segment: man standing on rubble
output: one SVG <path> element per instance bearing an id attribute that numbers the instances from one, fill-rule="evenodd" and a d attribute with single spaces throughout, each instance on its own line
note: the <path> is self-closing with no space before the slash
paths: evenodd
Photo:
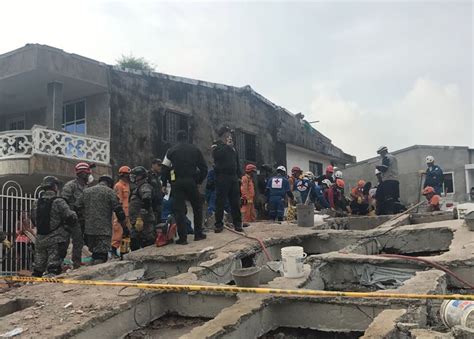
<path id="1" fill-rule="evenodd" d="M 425 173 L 426 175 L 424 184 L 422 188 L 431 187 L 434 189 L 436 195 L 440 195 L 442 191 L 442 187 L 444 179 L 443 170 L 437 165 L 435 165 L 435 160 L 433 156 L 430 155 L 426 157 L 426 161 L 427 169 Z"/>
<path id="2" fill-rule="evenodd" d="M 66 183 L 63 188 L 61 195 L 69 205 L 72 210 L 76 212 L 80 228 L 75 228 L 71 229 L 70 236 L 73 245 L 72 254 L 73 267 L 76 268 L 80 267 L 81 261 L 82 250 L 84 243 L 84 230 L 85 224 L 84 217 L 84 213 L 77 204 L 77 202 L 82 195 L 85 188 L 95 180 L 92 174 L 91 166 L 85 162 L 81 162 L 75 166 L 76 178 Z"/>
<path id="3" fill-rule="evenodd" d="M 147 178 L 148 173 L 144 166 L 137 166 L 131 170 L 130 180 L 135 186 L 131 193 L 129 208 L 129 214 L 131 226 L 131 237 L 130 247 L 132 251 L 154 244 L 155 240 L 155 232 L 153 227 L 155 220 L 152 204 L 153 192 L 153 187 L 148 183 Z"/>
<path id="4" fill-rule="evenodd" d="M 77 202 L 79 207 L 84 210 L 85 220 L 85 234 L 87 241 L 87 245 L 92 253 L 93 264 L 99 264 L 107 261 L 112 237 L 112 215 L 115 214 L 123 229 L 123 236 L 128 236 L 129 231 L 125 224 L 126 216 L 116 194 L 113 189 L 113 179 L 109 176 L 105 175 L 100 177 L 97 185 L 85 189 L 82 195 Z"/>
<path id="5" fill-rule="evenodd" d="M 232 135 L 233 131 L 228 126 L 224 126 L 219 129 L 217 134 L 220 139 L 215 142 L 212 146 L 212 155 L 215 163 L 216 183 L 216 194 L 215 233 L 219 233 L 223 231 L 224 206 L 227 199 L 230 205 L 232 220 L 235 230 L 241 232 L 243 231 L 242 224 L 242 218 L 240 208 L 240 188 L 239 181 L 242 175 L 240 167 L 240 163 L 237 151 L 235 148 Z"/>
<path id="6" fill-rule="evenodd" d="M 288 179 L 286 177 L 286 168 L 283 166 L 279 166 L 277 169 L 277 175 L 269 179 L 267 185 L 266 190 L 267 204 L 269 212 L 269 216 L 271 220 L 283 221 L 284 216 L 285 204 L 285 196 L 287 195 L 291 200 L 295 200 L 293 194 L 291 191 Z"/>
<path id="7" fill-rule="evenodd" d="M 161 179 L 162 171 L 162 159 L 153 159 L 151 169 L 148 174 L 148 180 L 153 189 L 152 205 L 155 216 L 156 223 L 159 223 L 161 219 L 161 215 L 163 199 L 163 187 Z"/>
<path id="8" fill-rule="evenodd" d="M 121 166 L 118 171 L 119 179 L 114 186 L 114 190 L 121 204 L 126 217 L 127 227 L 129 223 L 129 210 L 130 188 L 130 178 L 131 168 L 127 166 Z M 111 251 L 113 256 L 119 256 L 119 250 L 122 242 L 123 234 L 123 228 L 118 219 L 116 215 L 113 218 L 112 248 Z"/>
<path id="9" fill-rule="evenodd" d="M 43 179 L 41 187 L 44 191 L 40 198 L 34 204 L 31 215 L 31 219 L 37 230 L 33 271 L 33 277 L 42 277 L 43 273 L 47 270 L 48 274 L 57 275 L 61 273 L 62 269 L 61 265 L 67 249 L 69 238 L 69 234 L 66 229 L 79 229 L 77 222 L 77 216 L 75 212 L 71 210 L 66 201 L 62 198 L 58 197 L 59 188 L 60 184 L 58 179 L 52 176 L 48 176 Z"/>
<path id="10" fill-rule="evenodd" d="M 179 238 L 176 242 L 176 244 L 184 245 L 188 244 L 187 239 L 186 212 L 186 201 L 190 202 L 193 210 L 194 218 L 194 240 L 197 241 L 207 239 L 202 229 L 203 214 L 202 207 L 202 201 L 198 186 L 202 184 L 207 175 L 208 168 L 201 151 L 194 145 L 189 142 L 187 132 L 183 130 L 177 131 L 177 139 L 178 143 L 167 151 L 166 156 L 163 163 L 165 172 L 171 173 L 163 176 L 171 179 L 171 196 L 173 200 L 173 211 L 176 221 Z"/>
<path id="11" fill-rule="evenodd" d="M 388 149 L 386 146 L 382 146 L 376 151 L 380 156 L 382 161 L 380 165 L 375 167 L 381 172 L 383 181 L 379 185 L 382 189 L 384 194 L 383 201 L 377 201 L 377 205 L 381 203 L 379 214 L 384 215 L 398 213 L 400 210 L 400 204 L 399 200 L 400 196 L 398 176 L 398 166 L 396 157 L 388 153 Z"/>

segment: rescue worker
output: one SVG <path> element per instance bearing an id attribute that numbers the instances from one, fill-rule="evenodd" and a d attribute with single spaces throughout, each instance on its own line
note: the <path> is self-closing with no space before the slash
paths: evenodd
<path id="1" fill-rule="evenodd" d="M 423 194 L 426 198 L 428 202 L 427 211 L 427 212 L 440 211 L 441 203 L 441 196 L 437 195 L 433 187 L 429 186 L 428 186 L 423 189 L 422 195 Z"/>
<path id="2" fill-rule="evenodd" d="M 212 146 L 212 154 L 215 166 L 216 182 L 216 202 L 215 225 L 215 233 L 219 233 L 223 231 L 224 204 L 227 200 L 229 201 L 234 229 L 239 232 L 243 232 L 242 223 L 242 218 L 240 208 L 240 188 L 239 181 L 242 176 L 238 154 L 235 148 L 232 135 L 233 131 L 227 126 L 224 126 L 219 129 L 217 134 L 220 139 L 215 142 Z"/>
<path id="3" fill-rule="evenodd" d="M 267 202 L 268 206 L 270 220 L 274 220 L 283 221 L 284 216 L 285 204 L 285 196 L 288 196 L 291 200 L 295 200 L 293 194 L 291 191 L 289 182 L 286 176 L 286 168 L 283 166 L 279 166 L 277 169 L 277 175 L 269 179 L 267 184 L 266 191 Z"/>
<path id="4" fill-rule="evenodd" d="M 345 184 L 342 179 L 337 179 L 335 184 L 333 184 L 330 188 L 325 191 L 325 196 L 330 206 L 331 210 L 338 212 L 342 212 L 344 213 L 350 211 L 349 207 L 343 193 Z"/>
<path id="5" fill-rule="evenodd" d="M 132 169 L 130 176 L 131 183 L 135 185 L 131 192 L 129 208 L 129 215 L 131 227 L 130 234 L 130 249 L 133 251 L 154 244 L 155 240 L 155 232 L 153 227 L 155 220 L 152 206 L 153 188 L 147 181 L 147 170 L 142 166 L 138 166 Z"/>
<path id="6" fill-rule="evenodd" d="M 244 223 L 256 222 L 256 213 L 254 204 L 255 192 L 254 176 L 256 172 L 256 166 L 252 164 L 248 164 L 245 168 L 245 174 L 246 175 L 242 176 L 240 189 L 241 191 L 241 198 L 242 204 L 241 211 Z"/>
<path id="7" fill-rule="evenodd" d="M 383 215 L 399 213 L 401 208 L 399 200 L 400 196 L 398 176 L 398 168 L 397 159 L 389 153 L 386 146 L 382 146 L 376 151 L 380 156 L 382 161 L 381 164 L 375 167 L 382 173 L 383 182 L 379 184 L 379 188 L 382 187 L 384 195 L 383 200 L 376 199 L 379 206 L 379 213 Z"/>
<path id="8" fill-rule="evenodd" d="M 294 188 L 297 181 L 301 178 L 303 178 L 303 171 L 298 167 L 296 166 L 291 169 L 291 176 L 287 179 L 289 180 L 290 188 L 293 193 L 295 200 L 297 204 L 302 202 L 301 201 L 300 192 Z"/>
<path id="9" fill-rule="evenodd" d="M 352 200 L 350 206 L 353 215 L 367 215 L 369 212 L 368 191 L 370 189 L 366 186 L 366 182 L 363 180 L 359 180 L 356 187 L 353 187 L 351 191 L 351 196 Z"/>
<path id="10" fill-rule="evenodd" d="M 129 228 L 129 211 L 130 189 L 130 178 L 131 168 L 127 166 L 121 166 L 118 171 L 119 179 L 114 186 L 114 190 L 121 204 L 126 217 L 126 224 Z M 114 215 L 113 220 L 112 247 L 112 252 L 111 250 L 113 256 L 118 256 L 120 255 L 119 251 L 123 236 L 123 228 L 118 219 L 116 215 Z"/>
<path id="11" fill-rule="evenodd" d="M 158 222 L 161 218 L 161 214 L 163 199 L 163 188 L 161 176 L 162 174 L 162 159 L 153 159 L 151 169 L 148 174 L 148 180 L 153 188 L 153 196 L 152 201 L 153 209 L 155 216 L 155 220 Z"/>
<path id="12" fill-rule="evenodd" d="M 52 275 L 59 275 L 62 271 L 62 263 L 67 251 L 69 236 L 70 233 L 65 229 L 69 228 L 71 230 L 75 228 L 81 231 L 77 222 L 77 215 L 69 206 L 63 198 L 58 197 L 60 183 L 56 177 L 51 176 L 47 176 L 43 179 L 41 187 L 44 191 L 40 198 L 34 204 L 31 215 L 31 219 L 37 230 L 35 248 L 33 271 L 32 275 L 35 277 L 42 277 L 45 271 Z"/>
<path id="13" fill-rule="evenodd" d="M 173 212 L 176 222 L 179 238 L 175 244 L 186 245 L 187 243 L 186 210 L 186 201 L 189 201 L 193 209 L 194 221 L 194 241 L 206 239 L 206 235 L 203 233 L 202 226 L 203 219 L 202 202 L 198 187 L 203 182 L 207 175 L 208 168 L 201 151 L 193 144 L 189 142 L 187 132 L 183 130 L 177 131 L 177 144 L 168 150 L 164 161 L 165 171 L 170 171 L 171 185 L 171 197 L 173 200 Z"/>
<path id="14" fill-rule="evenodd" d="M 426 158 L 427 169 L 425 173 L 426 175 L 424 183 L 423 188 L 425 188 L 429 186 L 433 188 L 436 194 L 437 195 L 441 195 L 444 178 L 443 171 L 438 165 L 435 165 L 435 160 L 433 156 L 429 155 Z"/>
<path id="15" fill-rule="evenodd" d="M 316 202 L 316 194 L 314 185 L 311 179 L 308 177 L 312 175 L 312 172 L 306 172 L 304 176 L 298 177 L 294 182 L 293 189 L 294 199 L 297 204 L 306 204 L 310 202 Z"/>
<path id="16" fill-rule="evenodd" d="M 82 250 L 84 243 L 84 235 L 85 219 L 84 212 L 78 207 L 77 202 L 82 195 L 85 188 L 89 185 L 93 183 L 94 179 L 92 175 L 92 170 L 90 165 L 82 161 L 75 166 L 76 178 L 66 183 L 62 190 L 61 195 L 67 202 L 72 210 L 76 212 L 80 228 L 73 228 L 70 236 L 73 245 L 72 256 L 73 267 L 76 268 L 80 267 L 81 261 Z"/>
<path id="17" fill-rule="evenodd" d="M 316 180 L 319 186 L 322 186 L 323 180 L 328 180 L 332 183 L 334 183 L 334 168 L 331 164 L 326 167 L 326 171 L 324 175 L 319 176 Z"/>
<path id="18" fill-rule="evenodd" d="M 97 185 L 85 189 L 82 195 L 77 202 L 80 208 L 84 210 L 85 218 L 85 234 L 88 248 L 92 253 L 92 265 L 103 263 L 108 260 L 108 255 L 112 238 L 112 215 L 115 214 L 123 229 L 122 235 L 128 236 L 129 231 L 125 224 L 126 216 L 117 195 L 113 189 L 113 180 L 110 176 L 104 175 L 99 178 Z"/>

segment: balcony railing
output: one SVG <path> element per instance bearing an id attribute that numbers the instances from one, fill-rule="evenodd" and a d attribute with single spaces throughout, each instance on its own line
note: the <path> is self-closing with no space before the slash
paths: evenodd
<path id="1" fill-rule="evenodd" d="M 109 164 L 110 160 L 110 142 L 104 139 L 82 135 L 73 134 L 52 130 L 39 126 L 35 126 L 30 130 L 20 130 L 0 132 L 0 159 L 21 158 L 28 158 L 36 154 L 55 156 L 71 159 L 88 161 L 105 164 Z"/>

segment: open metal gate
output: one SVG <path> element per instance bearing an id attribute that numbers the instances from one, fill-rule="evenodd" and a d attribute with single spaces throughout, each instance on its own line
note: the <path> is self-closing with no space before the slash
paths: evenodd
<path id="1" fill-rule="evenodd" d="M 10 250 L 1 245 L 1 259 L 0 274 L 5 275 L 15 274 L 19 271 L 32 269 L 34 246 L 24 233 L 25 230 L 31 232 L 32 227 L 31 216 L 31 211 L 33 204 L 39 193 L 39 186 L 33 194 L 24 193 L 20 184 L 15 181 L 7 181 L 2 187 L 0 194 L 0 211 L 1 215 L 0 222 L 0 229 L 13 246 Z"/>

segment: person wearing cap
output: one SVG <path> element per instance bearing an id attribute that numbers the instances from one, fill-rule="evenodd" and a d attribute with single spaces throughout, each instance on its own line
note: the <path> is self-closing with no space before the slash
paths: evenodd
<path id="1" fill-rule="evenodd" d="M 267 183 L 266 192 L 267 201 L 270 219 L 274 221 L 277 220 L 282 222 L 284 217 L 285 203 L 285 196 L 287 196 L 292 200 L 294 200 L 294 196 L 291 191 L 289 182 L 286 176 L 286 168 L 283 166 L 277 166 L 277 175 L 269 179 Z"/>
<path id="2" fill-rule="evenodd" d="M 426 198 L 428 202 L 427 211 L 427 212 L 440 211 L 441 199 L 441 197 L 437 194 L 436 193 L 433 187 L 429 186 L 428 186 L 423 189 L 422 195 L 423 194 Z"/>
<path id="3" fill-rule="evenodd" d="M 70 239 L 73 245 L 72 254 L 73 267 L 76 268 L 80 267 L 81 263 L 82 250 L 84 243 L 84 239 L 85 219 L 84 212 L 79 207 L 77 203 L 83 193 L 84 189 L 94 182 L 94 178 L 92 175 L 92 170 L 90 164 L 84 162 L 80 162 L 75 167 L 76 178 L 67 182 L 64 186 L 60 196 L 66 200 L 72 210 L 76 212 L 80 229 L 73 229 L 70 235 Z"/>
<path id="4" fill-rule="evenodd" d="M 212 155 L 214 162 L 214 167 L 216 178 L 215 184 L 216 186 L 216 201 L 215 224 L 215 233 L 219 233 L 223 231 L 223 222 L 225 201 L 228 201 L 230 206 L 233 225 L 235 230 L 241 232 L 243 231 L 242 224 L 242 218 L 240 208 L 240 186 L 239 181 L 242 175 L 238 153 L 234 145 L 233 138 L 233 131 L 227 126 L 223 126 L 217 132 L 219 139 L 212 144 Z"/>
<path id="5" fill-rule="evenodd" d="M 131 168 L 128 166 L 120 166 L 118 173 L 119 177 L 118 181 L 114 184 L 114 190 L 121 204 L 126 217 L 127 228 L 128 227 L 129 221 L 129 210 L 130 188 L 130 180 Z M 114 215 L 113 220 L 112 245 L 111 251 L 112 255 L 118 257 L 119 255 L 119 251 L 123 236 L 123 228 L 118 219 L 116 215 Z"/>
<path id="6" fill-rule="evenodd" d="M 161 215 L 163 199 L 164 194 L 163 193 L 163 188 L 161 176 L 162 174 L 162 159 L 154 159 L 152 162 L 151 169 L 148 174 L 148 181 L 153 188 L 153 196 L 152 201 L 153 209 L 155 216 L 155 220 L 157 221 L 161 220 Z"/>
<path id="7" fill-rule="evenodd" d="M 43 179 L 41 187 L 44 191 L 38 200 L 34 203 L 31 214 L 31 220 L 37 231 L 36 237 L 33 270 L 32 276 L 41 278 L 47 269 L 48 275 L 59 275 L 62 271 L 62 263 L 67 251 L 69 235 L 67 228 L 79 228 L 77 221 L 77 215 L 69 206 L 66 201 L 58 196 L 60 183 L 56 177 L 51 176 L 47 176 Z"/>
<path id="8" fill-rule="evenodd" d="M 240 189 L 241 193 L 241 202 L 242 204 L 241 211 L 244 223 L 256 222 L 256 213 L 254 203 L 255 194 L 255 190 L 254 177 L 257 170 L 256 166 L 253 164 L 247 164 L 245 168 L 245 174 L 242 176 Z"/>
<path id="9" fill-rule="evenodd" d="M 186 201 L 189 201 L 193 210 L 194 222 L 194 241 L 206 239 L 202 226 L 203 220 L 202 201 L 198 186 L 202 184 L 207 175 L 208 168 L 201 151 L 193 144 L 189 142 L 187 132 L 183 130 L 177 131 L 177 139 L 178 143 L 167 151 L 165 161 L 163 162 L 164 170 L 172 174 L 168 176 L 171 180 L 171 197 L 173 200 L 173 212 L 176 222 L 179 238 L 175 244 L 184 245 L 188 244 L 187 239 L 188 234 L 186 220 Z"/>
<path id="10" fill-rule="evenodd" d="M 433 156 L 430 155 L 426 157 L 426 162 L 427 168 L 425 174 L 426 175 L 424 183 L 423 188 L 425 188 L 429 186 L 433 188 L 436 194 L 436 195 L 440 195 L 442 191 L 442 187 L 444 178 L 443 170 L 439 166 L 435 164 L 435 160 Z"/>
<path id="11" fill-rule="evenodd" d="M 86 188 L 77 203 L 85 213 L 85 234 L 87 245 L 92 254 L 92 264 L 99 264 L 108 261 L 108 255 L 112 238 L 112 215 L 115 214 L 123 229 L 123 235 L 128 237 L 129 231 L 126 225 L 126 216 L 117 195 L 112 188 L 113 186 L 113 180 L 110 176 L 104 175 L 99 178 L 97 185 Z"/>
<path id="12" fill-rule="evenodd" d="M 317 178 L 315 179 L 319 186 L 322 186 L 322 182 L 327 179 L 328 180 L 332 183 L 336 182 L 335 181 L 334 174 L 334 168 L 332 165 L 328 165 L 326 168 L 325 174 L 321 175 Z"/>
<path id="13" fill-rule="evenodd" d="M 382 146 L 376 151 L 380 156 L 382 161 L 380 165 L 376 166 L 376 169 L 380 171 L 382 176 L 382 183 L 379 184 L 379 188 L 382 187 L 384 194 L 383 200 L 377 199 L 378 208 L 380 215 L 397 214 L 400 210 L 400 200 L 399 202 L 400 195 L 398 175 L 398 165 L 396 157 L 389 153 L 386 146 Z"/>

